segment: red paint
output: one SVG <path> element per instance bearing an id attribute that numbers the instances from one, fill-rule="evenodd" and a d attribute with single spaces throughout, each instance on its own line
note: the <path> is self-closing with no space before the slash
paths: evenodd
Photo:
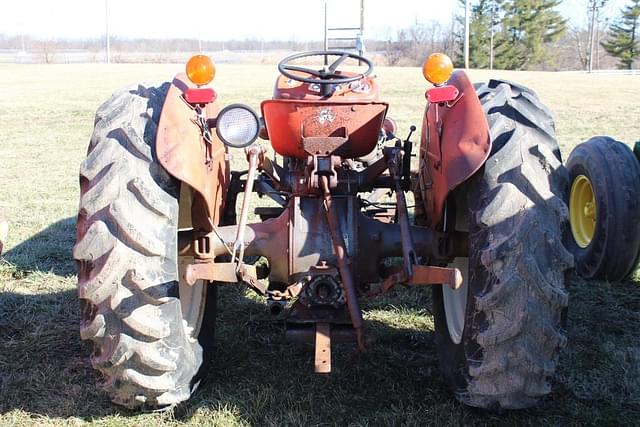
<path id="1" fill-rule="evenodd" d="M 209 88 L 188 88 L 184 93 L 184 98 L 188 103 L 193 105 L 198 104 L 207 104 L 213 102 L 216 98 L 217 95 L 213 89 Z"/>
<path id="2" fill-rule="evenodd" d="M 427 90 L 425 94 L 427 100 L 431 103 L 435 103 L 450 102 L 455 100 L 459 96 L 459 91 L 457 87 L 452 85 L 446 85 L 432 88 Z"/>
<path id="3" fill-rule="evenodd" d="M 161 115 L 156 138 L 156 151 L 160 163 L 170 174 L 194 189 L 194 213 L 200 207 L 199 214 L 194 216 L 194 228 L 200 228 L 204 230 L 211 230 L 213 224 L 217 224 L 222 216 L 224 205 L 223 197 L 227 192 L 230 180 L 230 167 L 227 159 L 225 146 L 218 138 L 215 132 L 212 133 L 212 144 L 204 143 L 201 131 L 194 121 L 196 117 L 196 111 L 184 102 L 187 92 L 200 90 L 182 73 L 175 77 L 166 96 Z M 204 115 L 208 119 L 216 118 L 220 109 L 216 101 L 205 104 Z M 215 92 L 209 88 L 209 93 L 215 100 Z"/>
<path id="4" fill-rule="evenodd" d="M 442 222 L 445 201 L 450 192 L 474 174 L 485 162 L 489 155 L 491 148 L 488 123 L 474 88 L 464 71 L 456 71 L 448 83 L 456 88 L 460 95 L 459 100 L 452 105 L 436 103 L 428 104 L 423 120 L 420 150 L 420 184 L 428 225 L 435 228 Z"/>
<path id="5" fill-rule="evenodd" d="M 373 76 L 365 77 L 357 81 L 333 86 L 335 90 L 329 98 L 321 96 L 319 86 L 315 86 L 315 90 L 312 90 L 312 85 L 305 83 L 289 79 L 282 75 L 277 78 L 274 90 L 273 99 L 294 100 L 320 100 L 343 101 L 352 101 L 356 102 L 367 101 L 375 101 L 379 100 L 379 90 L 377 82 Z M 358 74 L 346 71 L 342 73 L 345 77 L 352 77 Z M 292 74 L 300 75 L 300 77 L 309 77 L 309 75 L 301 72 L 291 71 Z"/>
<path id="6" fill-rule="evenodd" d="M 284 156 L 306 159 L 308 155 L 302 147 L 302 141 L 304 137 L 319 137 L 348 136 L 348 140 L 336 153 L 345 158 L 353 158 L 363 156 L 371 152 L 376 146 L 388 106 L 385 102 L 361 102 L 349 101 L 335 102 L 331 99 L 314 101 L 302 100 L 268 100 L 262 102 L 261 107 L 265 124 L 272 146 L 276 152 Z"/>

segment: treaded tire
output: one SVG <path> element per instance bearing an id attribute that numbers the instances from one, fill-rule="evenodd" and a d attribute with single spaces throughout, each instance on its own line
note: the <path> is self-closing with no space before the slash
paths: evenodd
<path id="1" fill-rule="evenodd" d="M 189 398 L 204 371 L 202 348 L 197 339 L 209 350 L 212 346 L 215 312 L 215 292 L 206 293 L 206 286 L 202 286 L 202 294 L 190 308 L 199 311 L 199 323 L 208 322 L 207 326 L 189 325 L 184 318 L 179 295 L 177 241 L 180 183 L 166 172 L 158 163 L 155 150 L 155 137 L 160 114 L 169 86 L 166 82 L 159 88 L 139 86 L 118 91 L 97 110 L 94 130 L 86 157 L 80 168 L 80 205 L 77 223 L 77 241 L 73 251 L 78 266 L 78 290 L 81 306 L 80 334 L 82 339 L 93 341 L 92 365 L 103 375 L 102 385 L 115 403 L 130 408 L 156 409 L 174 405 Z"/>
<path id="2" fill-rule="evenodd" d="M 562 235 L 567 223 L 568 210 L 565 203 L 568 186 L 567 172 L 562 164 L 550 113 L 530 90 L 507 82 L 492 80 L 477 90 L 490 127 L 492 152 L 484 167 L 456 192 L 463 200 L 457 207 L 469 230 L 469 269 L 467 277 L 467 296 L 463 311 L 464 323 L 458 344 L 454 342 L 448 328 L 442 287 L 434 287 L 434 307 L 435 335 L 443 378 L 459 400 L 467 405 L 495 410 L 528 408 L 536 404 L 540 398 L 550 392 L 550 380 L 556 369 L 560 350 L 566 343 L 565 323 L 568 294 L 565 288 L 565 272 L 573 266 L 573 259 L 562 243 Z"/>
<path id="3" fill-rule="evenodd" d="M 634 272 L 640 253 L 640 164 L 631 149 L 624 144 L 609 137 L 597 136 L 575 147 L 568 159 L 567 166 L 572 184 L 579 175 L 586 176 L 591 183 L 596 203 L 596 222 L 593 237 L 586 247 L 580 247 L 574 238 L 573 233 L 569 233 L 569 247 L 576 260 L 576 271 L 585 278 L 597 278 L 613 281 L 623 280 Z"/>

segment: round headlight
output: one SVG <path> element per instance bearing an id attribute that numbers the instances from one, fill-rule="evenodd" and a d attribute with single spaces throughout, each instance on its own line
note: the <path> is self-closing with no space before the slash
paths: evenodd
<path id="1" fill-rule="evenodd" d="M 231 147 L 239 148 L 246 147 L 256 140 L 260 129 L 259 119 L 257 115 L 250 107 L 240 104 L 232 104 L 224 108 L 220 111 L 216 120 L 216 133 L 222 142 Z"/>

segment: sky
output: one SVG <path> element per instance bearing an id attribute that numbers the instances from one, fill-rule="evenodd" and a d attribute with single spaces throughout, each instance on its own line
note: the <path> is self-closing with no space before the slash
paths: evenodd
<path id="1" fill-rule="evenodd" d="M 108 2 L 109 28 L 111 36 L 133 38 L 201 38 L 205 40 L 221 40 L 250 38 L 268 40 L 321 40 L 323 36 L 324 14 L 324 0 L 200 0 L 194 2 L 170 0 L 2 0 L 0 34 L 17 35 L 22 33 L 41 38 L 95 38 L 105 35 L 105 10 Z M 405 28 L 417 22 L 422 23 L 436 21 L 446 25 L 458 7 L 458 0 L 365 0 L 365 36 L 380 39 L 393 38 L 399 28 Z M 359 0 L 328 0 L 329 26 L 359 26 Z M 586 22 L 586 0 L 563 0 L 559 10 L 572 24 L 580 26 Z M 609 0 L 605 15 L 614 16 L 629 0 Z M 192 8 L 187 8 L 184 4 L 194 4 Z"/>

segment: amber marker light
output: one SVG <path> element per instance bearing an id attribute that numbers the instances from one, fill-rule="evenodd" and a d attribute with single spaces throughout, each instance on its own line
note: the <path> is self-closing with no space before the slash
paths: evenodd
<path id="1" fill-rule="evenodd" d="M 207 55 L 195 55 L 189 59 L 186 65 L 186 73 L 189 79 L 195 84 L 199 86 L 205 85 L 211 82 L 215 76 L 216 70 L 212 60 Z"/>
<path id="2" fill-rule="evenodd" d="M 450 58 L 446 54 L 440 53 L 432 53 L 425 61 L 422 68 L 423 75 L 429 82 L 437 86 L 443 84 L 449 80 L 453 72 L 453 64 Z"/>

